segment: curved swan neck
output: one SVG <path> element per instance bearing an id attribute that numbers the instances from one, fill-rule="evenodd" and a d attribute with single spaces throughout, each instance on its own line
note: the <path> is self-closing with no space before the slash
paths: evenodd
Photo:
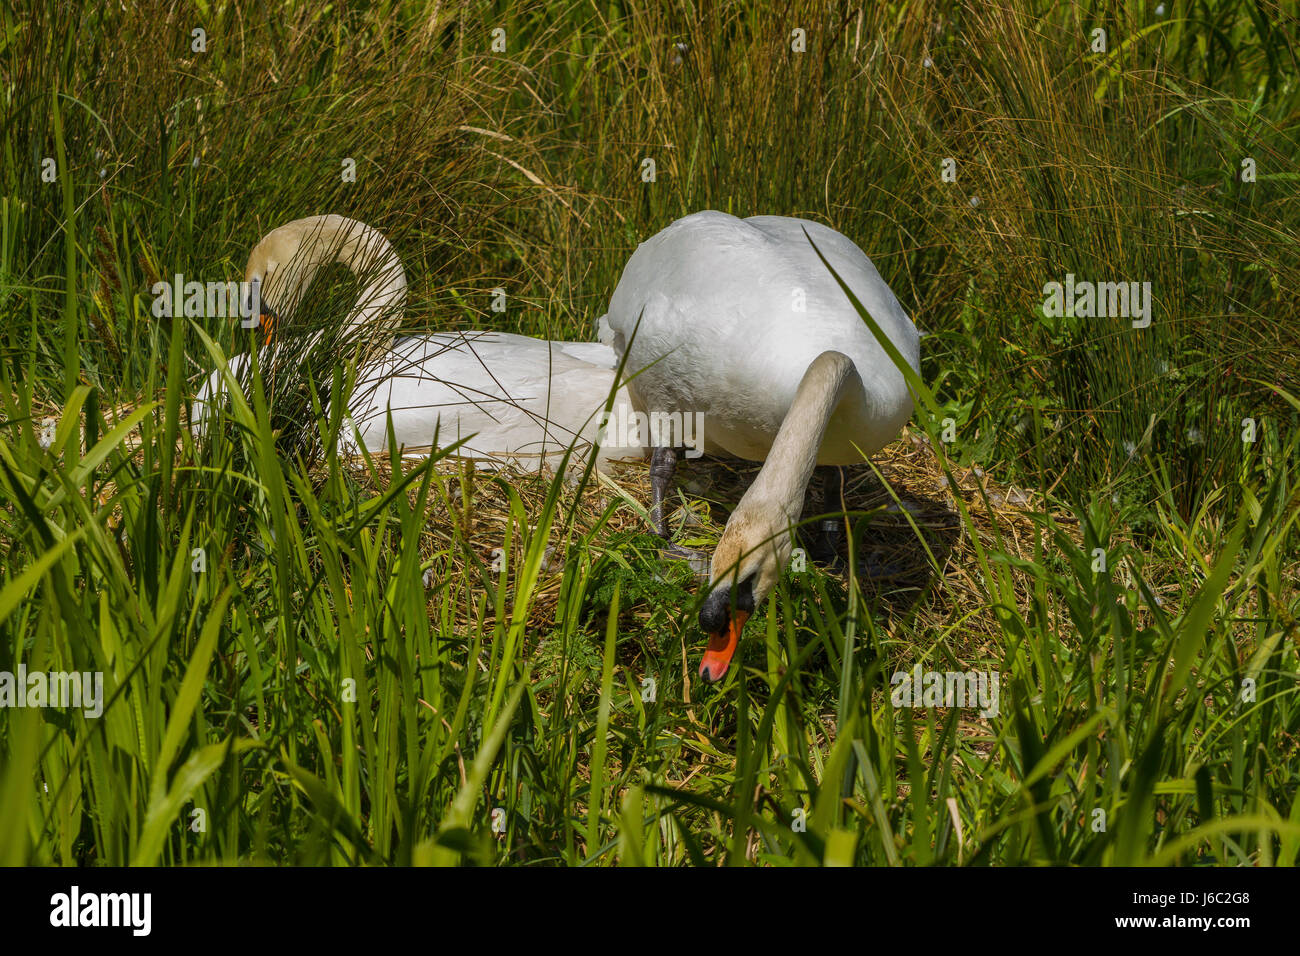
<path id="1" fill-rule="evenodd" d="M 348 220 L 356 227 L 335 245 L 339 249 L 337 261 L 349 268 L 357 278 L 365 284 L 345 323 L 347 330 L 358 331 L 368 328 L 384 328 L 395 331 L 400 321 L 407 286 L 405 274 L 401 262 L 391 244 L 380 232 L 362 223 Z"/>
<path id="2" fill-rule="evenodd" d="M 349 269 L 363 286 L 358 299 L 343 324 L 343 334 L 379 329 L 395 330 L 400 321 L 406 290 L 406 278 L 401 262 L 391 244 L 379 231 L 361 222 L 335 215 L 309 217 L 283 226 L 264 237 L 261 244 L 274 243 L 282 235 L 293 249 L 275 285 L 282 287 L 283 313 L 291 314 L 319 269 L 337 262 Z"/>
<path id="3" fill-rule="evenodd" d="M 783 420 L 760 472 L 736 509 L 743 509 L 751 500 L 782 509 L 792 524 L 799 520 L 807 487 L 817 462 L 818 453 L 829 419 L 842 400 L 851 383 L 860 381 L 855 365 L 849 357 L 837 351 L 825 351 L 810 363 L 801 380 L 789 410 Z"/>

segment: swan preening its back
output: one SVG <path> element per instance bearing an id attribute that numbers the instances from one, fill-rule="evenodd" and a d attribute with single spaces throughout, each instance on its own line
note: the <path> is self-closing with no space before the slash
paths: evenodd
<path id="1" fill-rule="evenodd" d="M 638 247 L 623 272 L 600 324 L 600 343 L 552 342 L 496 332 L 441 333 L 392 339 L 405 303 L 406 277 L 392 245 L 371 227 L 335 215 L 298 220 L 269 233 L 251 254 L 245 280 L 259 282 L 270 333 L 259 355 L 274 354 L 281 324 L 290 319 L 313 275 L 330 262 L 341 262 L 358 275 L 363 291 L 342 326 L 344 334 L 385 336 L 381 350 L 359 366 L 339 451 L 385 450 L 391 418 L 394 441 L 407 452 L 420 453 L 466 439 L 459 453 L 529 470 L 556 464 L 571 444 L 581 457 L 592 448 L 607 405 L 619 419 L 700 421 L 703 450 L 765 462 L 727 522 L 711 561 L 709 590 L 698 617 L 710 640 L 699 669 L 706 681 L 726 673 L 747 619 L 773 589 L 794 548 L 793 533 L 815 468 L 860 462 L 893 439 L 912 413 L 912 398 L 901 370 L 856 310 L 826 263 L 864 306 L 879 330 L 913 371 L 920 371 L 918 330 L 865 254 L 846 236 L 809 220 L 770 216 L 745 219 L 707 210 L 676 221 Z M 651 439 L 652 512 L 658 533 L 668 538 L 663 505 L 683 436 L 642 435 L 636 428 L 621 447 L 602 440 L 596 464 L 644 454 Z M 201 389 L 191 416 L 202 427 L 227 379 L 218 370 Z M 229 372 L 239 381 L 250 359 L 245 354 L 229 360 Z M 841 510 L 834 495 L 826 511 Z"/>
<path id="2" fill-rule="evenodd" d="M 322 268 L 336 262 L 348 267 L 363 285 L 356 304 L 332 337 L 335 341 L 380 340 L 376 354 L 360 365 L 337 448 L 343 454 L 386 451 L 390 414 L 396 444 L 406 454 L 421 454 L 465 440 L 456 453 L 477 459 L 482 466 L 536 470 L 557 465 L 572 445 L 576 464 L 593 448 L 611 391 L 613 416 L 626 415 L 632 410 L 626 388 L 615 389 L 617 356 L 610 347 L 596 343 L 553 342 L 499 332 L 467 332 L 391 337 L 402 317 L 406 293 L 406 274 L 394 249 L 380 232 L 358 221 L 332 215 L 295 220 L 268 233 L 251 251 L 245 281 L 259 288 L 265 342 L 259 356 L 264 364 L 283 346 L 286 325 L 301 304 L 308 285 Z M 196 398 L 190 417 L 202 432 L 226 380 L 219 369 L 210 376 Z M 643 446 L 602 444 L 596 465 L 603 468 L 611 459 L 644 455 Z M 227 362 L 232 377 L 242 382 L 249 369 L 249 355 L 237 355 Z M 294 348 L 294 355 L 304 354 L 324 335 L 319 330 Z"/>

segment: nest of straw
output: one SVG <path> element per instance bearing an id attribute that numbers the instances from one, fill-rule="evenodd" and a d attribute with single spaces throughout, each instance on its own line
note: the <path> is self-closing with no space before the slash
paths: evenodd
<path id="1" fill-rule="evenodd" d="M 964 621 L 961 642 L 977 657 L 998 629 L 978 568 L 971 528 L 985 549 L 1030 559 L 1044 529 L 1034 518 L 1044 507 L 1041 497 L 1029 490 L 1001 483 L 978 467 L 949 467 L 953 483 L 926 437 L 910 428 L 866 464 L 845 468 L 843 503 L 854 528 L 855 562 L 864 596 L 896 612 L 907 611 L 942 622 L 954 607 L 976 611 Z M 521 501 L 529 523 L 542 513 L 552 476 L 484 471 L 469 459 L 446 458 L 435 465 L 439 476 L 427 505 L 420 552 L 433 565 L 435 577 L 486 574 L 497 584 L 501 564 L 506 566 L 507 612 L 511 611 L 514 571 L 522 564 L 527 534 L 512 511 L 511 495 Z M 555 626 L 567 548 L 596 527 L 591 543 L 596 550 L 631 533 L 650 533 L 647 511 L 651 495 L 647 461 L 624 461 L 586 483 L 564 483 L 540 578 L 529 607 L 528 632 L 544 634 Z M 668 506 L 676 539 L 700 550 L 704 561 L 694 570 L 707 579 L 707 558 L 733 507 L 760 469 L 761 463 L 713 458 L 680 461 Z M 386 459 L 375 474 L 357 464 L 351 474 L 363 487 L 390 480 Z M 805 505 L 805 519 L 812 519 L 820 509 L 811 490 Z M 962 519 L 955 499 L 960 498 L 972 518 L 969 526 Z M 1074 519 L 1057 515 L 1057 523 L 1069 527 Z M 700 635 L 682 634 L 689 645 Z M 848 574 L 846 561 L 837 573 Z"/>

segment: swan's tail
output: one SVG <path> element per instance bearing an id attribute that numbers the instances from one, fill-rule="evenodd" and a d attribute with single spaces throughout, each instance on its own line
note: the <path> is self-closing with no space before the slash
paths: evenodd
<path id="1" fill-rule="evenodd" d="M 615 343 L 615 333 L 608 323 L 608 315 L 603 315 L 598 319 L 597 334 L 597 341 L 606 346 L 614 347 Z"/>

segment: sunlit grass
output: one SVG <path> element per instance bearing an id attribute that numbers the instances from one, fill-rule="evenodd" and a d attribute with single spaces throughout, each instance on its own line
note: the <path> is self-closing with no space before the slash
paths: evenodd
<path id="1" fill-rule="evenodd" d="M 0 863 L 605 864 L 1295 864 L 1300 853 L 1296 446 L 1300 443 L 1295 322 L 1300 280 L 1295 22 L 1272 4 L 1194 3 L 1163 25 L 1140 3 L 1094 25 L 1086 8 L 1045 4 L 1041 18 L 999 7 L 894 3 L 858 13 L 816 4 L 719 4 L 698 18 L 674 6 L 575 4 L 472 4 L 433 15 L 420 3 L 328 16 L 302 5 L 247 33 L 240 5 L 211 6 L 208 53 L 190 51 L 191 24 L 161 4 L 155 14 L 57 5 L 0 29 L 4 160 L 0 183 L 0 669 L 103 671 L 105 713 L 0 708 Z M 297 216 L 334 212 L 363 219 L 391 235 L 412 279 L 411 328 L 497 327 L 588 340 L 631 249 L 674 217 L 704 208 L 817 217 L 858 240 L 925 330 L 923 379 L 935 404 L 916 415 L 937 475 L 978 465 L 993 479 L 1035 489 L 1013 528 L 981 495 L 953 495 L 950 552 L 893 499 L 930 571 L 924 584 L 845 580 L 820 570 L 791 571 L 756 617 L 724 683 L 702 685 L 692 577 L 659 558 L 625 480 L 491 477 L 392 455 L 345 463 L 332 456 L 351 354 L 340 348 L 261 375 L 202 443 L 189 434 L 185 408 L 218 356 L 247 350 L 253 337 L 224 318 L 153 319 L 148 288 L 158 278 L 240 279 L 247 251 L 266 230 Z M 1150 330 L 1043 320 L 1042 285 L 1066 274 L 1155 282 L 1161 307 Z M 926 670 L 997 672 L 1000 712 L 893 706 L 890 677 L 919 664 Z M 303 326 L 329 325 L 353 287 L 343 282 L 314 290 Z M 881 514 L 855 516 L 854 552 L 870 553 Z M 701 546 L 717 535 L 699 494 L 687 490 Z M 1088 50 L 1095 25 L 1108 29 L 1109 55 Z M 507 30 L 507 55 L 489 51 L 495 26 Z M 504 316 L 487 307 L 495 287 L 509 294 Z M 1243 156 L 1257 159 L 1256 183 L 1239 177 Z M 941 180 L 943 158 L 957 158 L 957 183 Z M 341 179 L 342 158 L 357 159 L 357 182 Z M 807 52 L 791 50 L 793 28 L 807 30 Z"/>

